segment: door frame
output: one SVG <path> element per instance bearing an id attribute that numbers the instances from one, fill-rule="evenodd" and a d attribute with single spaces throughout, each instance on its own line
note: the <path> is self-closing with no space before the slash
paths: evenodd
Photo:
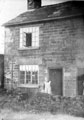
<path id="1" fill-rule="evenodd" d="M 52 69 L 57 69 L 55 70 L 60 69 L 62 70 L 62 97 L 64 94 L 64 86 L 63 82 L 64 76 L 63 77 L 64 69 L 61 67 L 48 67 L 48 80 L 49 78 L 49 70 Z"/>

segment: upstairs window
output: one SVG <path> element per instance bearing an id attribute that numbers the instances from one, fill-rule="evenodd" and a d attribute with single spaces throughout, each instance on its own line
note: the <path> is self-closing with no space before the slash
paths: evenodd
<path id="1" fill-rule="evenodd" d="M 39 27 L 30 27 L 28 28 L 21 28 L 20 31 L 20 48 L 25 48 L 34 47 L 38 47 L 39 45 Z"/>
<path id="2" fill-rule="evenodd" d="M 39 69 L 38 65 L 20 65 L 20 83 L 23 84 L 38 84 L 38 77 Z"/>
<path id="3" fill-rule="evenodd" d="M 26 47 L 32 46 L 32 34 L 30 33 L 25 33 L 26 37 Z"/>

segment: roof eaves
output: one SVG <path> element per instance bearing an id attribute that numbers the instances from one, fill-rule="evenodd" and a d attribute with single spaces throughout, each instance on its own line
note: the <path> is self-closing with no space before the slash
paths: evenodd
<path id="1" fill-rule="evenodd" d="M 18 25 L 31 24 L 40 22 L 44 22 L 48 21 L 57 20 L 69 18 L 76 17 L 84 15 L 83 13 L 78 13 L 80 14 L 69 15 L 65 16 L 61 16 L 52 18 L 48 18 L 39 20 L 30 21 L 18 23 L 8 23 L 2 25 L 5 27 L 9 27 Z"/>

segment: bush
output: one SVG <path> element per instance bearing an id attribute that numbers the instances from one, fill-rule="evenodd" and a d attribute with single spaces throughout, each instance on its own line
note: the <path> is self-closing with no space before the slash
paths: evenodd
<path id="1" fill-rule="evenodd" d="M 40 111 L 48 111 L 52 113 L 53 114 L 61 113 L 73 115 L 77 116 L 81 116 L 84 117 L 84 96 L 80 96 L 72 98 L 68 97 L 59 96 L 55 96 L 43 93 L 38 93 L 31 99 L 30 103 L 31 107 L 32 105 L 34 109 Z"/>
<path id="2" fill-rule="evenodd" d="M 44 93 L 39 93 L 33 94 L 33 92 L 29 91 L 25 93 L 26 92 L 16 91 L 18 90 L 14 91 L 13 90 L 9 92 L 4 90 L 3 92 L 0 92 L 5 94 L 0 94 L 1 96 L 5 96 L 4 97 L 4 100 L 3 97 L 2 98 L 0 101 L 0 108 L 4 108 L 4 107 L 13 109 L 14 110 L 21 110 L 19 111 L 24 110 L 28 111 L 30 110 L 36 112 L 51 112 L 53 114 L 61 113 L 77 116 L 84 117 L 84 96 L 79 96 L 72 98 L 68 97 L 58 96 L 51 95 Z"/>

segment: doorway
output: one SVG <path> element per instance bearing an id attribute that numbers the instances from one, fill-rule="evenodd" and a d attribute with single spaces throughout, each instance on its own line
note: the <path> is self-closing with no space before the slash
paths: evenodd
<path id="1" fill-rule="evenodd" d="M 63 69 L 49 69 L 49 79 L 51 82 L 51 86 L 52 94 L 57 95 L 63 95 L 63 84 L 62 77 L 63 79 L 62 75 L 63 77 L 62 70 Z"/>
<path id="2" fill-rule="evenodd" d="M 84 88 L 84 68 L 78 68 L 78 72 L 77 81 L 77 94 L 79 95 L 83 95 L 84 93 L 83 94 Z"/>

